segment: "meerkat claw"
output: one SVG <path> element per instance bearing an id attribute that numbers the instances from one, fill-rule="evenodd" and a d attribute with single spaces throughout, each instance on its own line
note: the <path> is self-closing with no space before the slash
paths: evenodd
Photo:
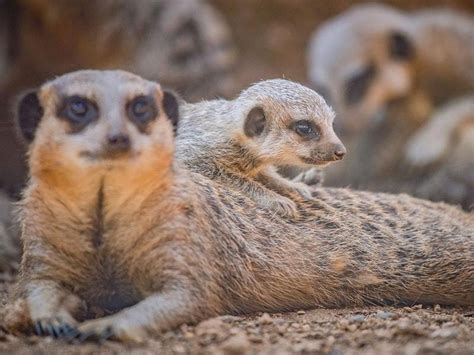
<path id="1" fill-rule="evenodd" d="M 38 336 L 51 336 L 55 338 L 60 338 L 64 337 L 66 338 L 73 337 L 78 334 L 77 328 L 67 323 L 61 322 L 60 319 L 42 319 L 44 320 L 39 320 L 35 322 L 34 327 L 34 333 Z"/>

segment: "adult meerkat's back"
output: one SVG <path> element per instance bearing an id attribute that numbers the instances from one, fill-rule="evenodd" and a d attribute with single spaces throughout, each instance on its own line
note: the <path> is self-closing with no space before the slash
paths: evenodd
<path id="1" fill-rule="evenodd" d="M 311 193 L 305 184 L 286 180 L 276 172 L 275 167 L 284 165 L 304 167 L 323 166 L 333 161 L 342 159 L 346 151 L 344 146 L 334 132 L 333 127 L 334 113 L 321 96 L 312 90 L 299 84 L 286 80 L 277 79 L 259 82 L 246 89 L 234 101 L 216 100 L 182 105 L 180 111 L 182 116 L 179 125 L 177 141 L 177 157 L 190 169 L 239 189 L 244 192 L 261 205 L 286 215 L 296 215 L 295 203 L 285 196 L 296 192 L 306 198 L 311 198 Z"/>
<path id="2" fill-rule="evenodd" d="M 32 140 L 30 151 L 31 180 L 22 204 L 24 251 L 15 299 L 24 300 L 30 319 L 39 334 L 71 336 L 144 340 L 150 332 L 164 330 L 220 314 L 256 311 L 280 311 L 322 306 L 330 307 L 389 301 L 473 305 L 474 279 L 474 216 L 444 204 L 436 204 L 402 195 L 392 195 L 319 188 L 314 191 L 316 199 L 297 201 L 303 214 L 299 222 L 283 218 L 276 219 L 270 211 L 260 208 L 244 194 L 199 174 L 182 168 L 173 162 L 173 132 L 170 120 L 176 123 L 176 101 L 154 84 L 127 73 L 87 71 L 61 77 L 23 98 L 20 107 L 20 126 L 26 138 Z M 81 321 L 79 310 L 82 304 L 117 313 L 103 318 Z"/>

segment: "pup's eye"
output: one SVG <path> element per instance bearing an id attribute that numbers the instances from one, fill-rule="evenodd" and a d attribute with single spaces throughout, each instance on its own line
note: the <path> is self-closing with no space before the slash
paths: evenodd
<path id="1" fill-rule="evenodd" d="M 130 101 L 127 107 L 127 114 L 130 120 L 140 127 L 143 128 L 152 120 L 156 117 L 157 113 L 156 105 L 152 97 L 146 96 L 139 96 Z"/>
<path id="2" fill-rule="evenodd" d="M 96 105 L 91 101 L 85 98 L 78 96 L 70 96 L 65 99 L 59 113 L 59 116 L 69 121 L 75 133 L 81 130 L 90 123 L 98 118 L 98 110 Z"/>
<path id="3" fill-rule="evenodd" d="M 301 121 L 296 121 L 293 126 L 294 131 L 299 135 L 305 138 L 318 138 L 319 136 L 319 132 L 318 130 L 312 122 L 305 120 L 299 120 Z"/>

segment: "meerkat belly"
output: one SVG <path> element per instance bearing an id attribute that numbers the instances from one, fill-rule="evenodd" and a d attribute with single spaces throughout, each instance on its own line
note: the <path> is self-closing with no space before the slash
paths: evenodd
<path id="1" fill-rule="evenodd" d="M 90 278 L 84 288 L 77 291 L 86 302 L 89 307 L 97 307 L 108 312 L 115 312 L 121 309 L 132 306 L 141 300 L 142 298 L 130 278 L 123 269 L 123 263 L 115 256 L 110 255 L 105 248 L 99 249 L 94 261 L 90 267 Z"/>

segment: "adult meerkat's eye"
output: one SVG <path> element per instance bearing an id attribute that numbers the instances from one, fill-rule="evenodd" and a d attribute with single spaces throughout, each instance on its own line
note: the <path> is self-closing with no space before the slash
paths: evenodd
<path id="1" fill-rule="evenodd" d="M 138 96 L 129 102 L 127 106 L 127 114 L 130 120 L 133 122 L 141 129 L 145 128 L 149 122 L 156 118 L 157 110 L 155 102 L 152 97 L 146 96 Z"/>
<path id="2" fill-rule="evenodd" d="M 66 97 L 63 102 L 61 109 L 59 111 L 59 117 L 63 118 L 69 122 L 72 128 L 73 132 L 77 132 L 81 130 L 85 127 L 90 123 L 98 118 L 98 110 L 96 105 L 90 100 L 80 96 L 74 96 Z"/>
<path id="3" fill-rule="evenodd" d="M 314 124 L 313 122 L 306 120 L 299 120 L 294 123 L 293 128 L 296 133 L 302 137 L 310 139 L 315 138 L 319 138 L 320 134 L 318 129 Z"/>

